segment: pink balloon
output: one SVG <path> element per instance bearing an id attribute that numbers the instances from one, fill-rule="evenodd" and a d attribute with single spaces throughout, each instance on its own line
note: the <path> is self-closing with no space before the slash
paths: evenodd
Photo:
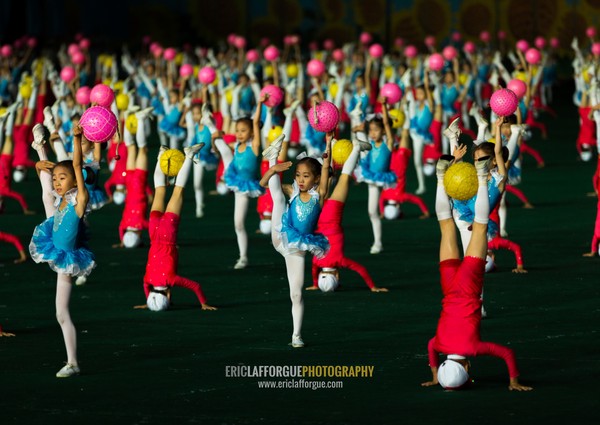
<path id="1" fill-rule="evenodd" d="M 409 58 L 413 58 L 417 56 L 418 52 L 417 48 L 413 45 L 408 45 L 404 50 L 404 55 Z"/>
<path id="2" fill-rule="evenodd" d="M 313 59 L 308 62 L 307 67 L 307 72 L 309 76 L 314 77 L 320 77 L 325 71 L 325 64 L 321 61 L 317 59 Z"/>
<path id="3" fill-rule="evenodd" d="M 436 40 L 434 36 L 430 35 L 425 37 L 424 42 L 427 47 L 431 47 L 435 46 L 436 42 Z"/>
<path id="4" fill-rule="evenodd" d="M 586 35 L 590 38 L 594 38 L 596 35 L 596 31 L 595 27 L 591 26 L 586 29 Z"/>
<path id="5" fill-rule="evenodd" d="M 538 50 L 534 48 L 529 48 L 525 53 L 525 58 L 528 63 L 534 65 L 539 63 L 541 59 L 541 55 L 539 51 Z"/>
<path id="6" fill-rule="evenodd" d="M 249 62 L 254 63 L 258 61 L 260 57 L 260 56 L 257 50 L 253 49 L 250 49 L 246 54 L 246 60 Z"/>
<path id="7" fill-rule="evenodd" d="M 8 57 L 12 55 L 12 48 L 10 45 L 6 44 L 7 45 L 3 45 L 0 49 L 0 55 L 2 55 L 4 57 Z"/>
<path id="8" fill-rule="evenodd" d="M 500 40 L 502 40 L 506 39 L 506 32 L 503 30 L 499 30 L 497 34 L 497 38 Z"/>
<path id="9" fill-rule="evenodd" d="M 109 109 L 102 106 L 93 106 L 84 111 L 80 119 L 79 124 L 82 127 L 83 133 L 87 140 L 96 143 L 106 142 L 112 138 L 116 132 L 118 123 L 116 117 Z"/>
<path id="10" fill-rule="evenodd" d="M 90 103 L 96 104 L 105 108 L 110 108 L 112 103 L 114 99 L 114 91 L 108 86 L 104 84 L 97 84 L 91 89 L 90 96 Z"/>
<path id="11" fill-rule="evenodd" d="M 515 112 L 518 106 L 519 101 L 517 95 L 509 89 L 500 89 L 493 93 L 490 99 L 490 105 L 493 111 L 499 116 L 509 116 Z"/>
<path id="12" fill-rule="evenodd" d="M 342 62 L 345 58 L 345 54 L 342 49 L 337 49 L 333 51 L 332 54 L 333 59 L 337 62 Z"/>
<path id="13" fill-rule="evenodd" d="M 163 53 L 163 56 L 165 60 L 170 61 L 174 60 L 176 56 L 177 53 L 175 49 L 173 48 L 166 48 Z"/>
<path id="14" fill-rule="evenodd" d="M 198 78 L 201 83 L 206 85 L 210 84 L 215 81 L 216 76 L 216 72 L 213 67 L 208 66 L 201 68 L 198 74 Z"/>
<path id="15" fill-rule="evenodd" d="M 193 66 L 190 64 L 184 64 L 180 66 L 179 72 L 180 76 L 185 78 L 191 76 L 193 73 Z"/>
<path id="16" fill-rule="evenodd" d="M 560 42 L 558 38 L 554 37 L 550 39 L 550 46 L 555 49 L 559 47 L 560 46 Z"/>
<path id="17" fill-rule="evenodd" d="M 37 39 L 34 37 L 30 37 L 27 41 L 27 43 L 28 47 L 33 48 L 35 48 L 37 45 Z"/>
<path id="18" fill-rule="evenodd" d="M 81 51 L 77 51 L 71 56 L 71 60 L 73 64 L 78 65 L 80 65 L 84 63 L 85 61 L 85 56 Z"/>
<path id="19" fill-rule="evenodd" d="M 369 54 L 374 58 L 379 58 L 383 56 L 384 52 L 384 51 L 383 47 L 379 44 L 375 43 L 376 44 L 372 44 L 369 48 Z"/>
<path id="20" fill-rule="evenodd" d="M 367 32 L 364 32 L 360 34 L 360 38 L 359 39 L 361 43 L 365 45 L 371 43 L 372 39 L 372 35 L 371 34 Z"/>
<path id="21" fill-rule="evenodd" d="M 522 97 L 526 94 L 527 88 L 527 86 L 525 82 L 519 79 L 514 79 L 507 83 L 507 88 L 515 93 L 519 99 L 524 98 Z"/>
<path id="22" fill-rule="evenodd" d="M 452 34 L 452 40 L 455 42 L 459 42 L 462 38 L 461 33 L 457 31 L 454 31 Z"/>
<path id="23" fill-rule="evenodd" d="M 240 49 L 241 49 L 245 48 L 246 44 L 246 40 L 245 38 L 241 36 L 237 36 L 234 41 L 234 46 Z"/>
<path id="24" fill-rule="evenodd" d="M 464 51 L 470 54 L 474 54 L 476 51 L 476 47 L 474 43 L 470 41 L 466 41 L 468 42 L 465 42 L 463 47 Z"/>
<path id="25" fill-rule="evenodd" d="M 541 50 L 542 49 L 544 49 L 546 45 L 546 41 L 544 37 L 539 36 L 535 38 L 534 43 L 537 48 Z"/>
<path id="26" fill-rule="evenodd" d="M 274 61 L 278 59 L 280 55 L 278 48 L 273 45 L 271 45 L 266 48 L 265 49 L 263 53 L 264 58 L 268 61 Z"/>
<path id="27" fill-rule="evenodd" d="M 235 41 L 237 37 L 238 36 L 234 33 L 230 33 L 227 37 L 227 40 L 228 44 L 233 45 L 234 45 Z"/>
<path id="28" fill-rule="evenodd" d="M 600 42 L 596 42 L 592 44 L 591 49 L 592 54 L 597 57 L 600 56 Z"/>
<path id="29" fill-rule="evenodd" d="M 60 77 L 64 82 L 69 83 L 74 80 L 76 76 L 76 72 L 74 68 L 70 66 L 66 66 L 64 67 L 63 67 L 60 73 Z"/>
<path id="30" fill-rule="evenodd" d="M 458 54 L 457 49 L 452 46 L 447 46 L 442 50 L 442 55 L 446 60 L 450 61 L 454 59 Z"/>
<path id="31" fill-rule="evenodd" d="M 70 55 L 68 56 L 72 56 L 75 52 L 80 51 L 80 48 L 78 44 L 72 43 L 68 46 L 67 53 Z"/>
<path id="32" fill-rule="evenodd" d="M 521 52 L 525 52 L 529 48 L 529 44 L 526 40 L 520 39 L 522 40 L 517 41 L 516 46 Z"/>
<path id="33" fill-rule="evenodd" d="M 429 58 L 429 68 L 434 71 L 439 71 L 443 68 L 444 64 L 444 60 L 443 56 L 437 53 L 433 53 Z"/>
<path id="34" fill-rule="evenodd" d="M 280 104 L 283 100 L 284 94 L 283 90 L 279 87 L 274 85 L 267 85 L 261 90 L 260 94 L 261 96 L 266 95 L 268 96 L 264 102 L 267 107 L 275 107 Z"/>
<path id="35" fill-rule="evenodd" d="M 402 91 L 398 85 L 394 83 L 387 83 L 383 85 L 380 91 L 380 95 L 386 99 L 386 104 L 391 105 L 397 103 L 400 99 L 402 95 Z"/>
<path id="36" fill-rule="evenodd" d="M 86 105 L 90 103 L 90 92 L 91 92 L 90 88 L 86 86 L 81 86 L 77 91 L 75 97 L 77 103 L 81 105 Z"/>
<path id="37" fill-rule="evenodd" d="M 400 37 L 397 37 L 394 42 L 395 47 L 400 49 L 401 48 L 404 46 L 404 39 Z"/>
<path id="38" fill-rule="evenodd" d="M 323 43 L 324 48 L 327 50 L 332 50 L 335 48 L 335 44 L 333 40 L 331 39 L 326 39 Z"/>
<path id="39" fill-rule="evenodd" d="M 328 132 L 332 131 L 337 127 L 339 120 L 339 112 L 337 108 L 333 103 L 327 101 L 323 101 L 318 103 L 309 110 L 308 115 L 308 119 L 311 126 L 316 130 L 320 132 Z"/>
<path id="40" fill-rule="evenodd" d="M 90 45 L 91 44 L 89 39 L 85 38 L 82 38 L 79 42 L 79 47 L 84 50 L 85 50 L 89 49 Z"/>
<path id="41" fill-rule="evenodd" d="M 152 52 L 153 56 L 157 59 L 159 59 L 163 54 L 163 48 L 159 46 L 160 47 L 156 47 Z"/>
<path id="42" fill-rule="evenodd" d="M 480 40 L 485 43 L 488 43 L 490 40 L 490 33 L 487 31 L 482 31 L 480 34 Z"/>

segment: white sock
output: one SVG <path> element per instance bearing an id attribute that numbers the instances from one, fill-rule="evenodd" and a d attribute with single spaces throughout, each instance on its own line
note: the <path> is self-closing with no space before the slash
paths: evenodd
<path id="1" fill-rule="evenodd" d="M 6 120 L 5 129 L 5 135 L 8 136 L 12 136 L 13 132 L 14 123 L 15 117 L 15 112 L 11 112 L 8 116 Z"/>
<path id="2" fill-rule="evenodd" d="M 57 157 L 57 161 L 62 162 L 60 161 L 68 160 L 69 156 L 66 151 L 62 139 L 58 138 L 60 139 L 55 139 L 52 143 Z"/>
<path id="3" fill-rule="evenodd" d="M 486 141 L 485 137 L 486 135 L 488 125 L 484 122 L 480 122 L 482 123 L 478 123 L 478 126 L 477 139 L 472 142 L 477 146 Z"/>
<path id="4" fill-rule="evenodd" d="M 155 188 L 159 187 L 163 187 L 166 186 L 166 178 L 160 167 L 160 157 L 155 167 L 153 178 L 154 180 L 154 184 Z"/>
<path id="5" fill-rule="evenodd" d="M 37 103 L 37 95 L 38 89 L 36 85 L 34 83 L 32 90 L 32 92 L 28 101 L 28 109 L 34 111 Z"/>
<path id="6" fill-rule="evenodd" d="M 437 184 L 435 204 L 435 209 L 438 220 L 439 221 L 452 218 L 452 215 L 450 203 L 448 196 L 446 192 L 443 180 L 443 175 L 437 177 Z"/>
<path id="7" fill-rule="evenodd" d="M 136 132 L 136 141 L 138 148 L 143 148 L 147 146 L 146 133 L 145 125 L 145 120 L 138 120 L 138 124 Z"/>
<path id="8" fill-rule="evenodd" d="M 282 216 L 286 207 L 286 202 L 284 194 L 282 190 L 280 178 L 278 174 L 271 176 L 268 182 L 269 189 L 273 202 L 273 206 L 271 218 L 271 232 L 272 244 L 276 249 L 281 242 L 279 238 L 279 231 L 281 230 Z M 270 167 L 276 163 L 276 159 L 272 159 L 270 162 Z"/>
<path id="9" fill-rule="evenodd" d="M 350 154 L 347 159 L 343 165 L 341 173 L 351 176 L 358 161 L 360 153 L 360 145 L 357 143 L 353 144 L 353 148 Z"/>
<path id="10" fill-rule="evenodd" d="M 204 167 L 202 164 L 193 164 L 194 171 L 193 178 L 193 183 L 195 193 L 195 197 L 197 209 L 202 208 L 204 204 L 203 201 L 203 188 L 202 183 L 203 179 Z"/>
<path id="11" fill-rule="evenodd" d="M 176 177 L 175 186 L 181 187 L 185 187 L 185 185 L 188 179 L 191 169 L 193 163 L 192 159 L 186 157 L 180 170 Z"/>
<path id="12" fill-rule="evenodd" d="M 293 115 L 294 114 L 287 114 L 285 118 L 283 129 L 283 133 L 286 137 L 285 140 L 289 141 L 291 136 L 292 131 Z"/>
<path id="13" fill-rule="evenodd" d="M 506 191 L 502 196 L 501 198 L 499 210 L 500 227 L 500 231 L 501 235 L 505 235 L 506 233 L 507 213 L 507 209 L 505 197 L 506 197 Z"/>
<path id="14" fill-rule="evenodd" d="M 233 159 L 233 153 L 229 147 L 225 142 L 223 139 L 219 138 L 215 140 L 215 146 L 219 152 L 223 161 L 224 165 L 224 169 L 226 170 Z"/>
<path id="15" fill-rule="evenodd" d="M 134 140 L 132 135 L 128 129 L 127 126 L 123 126 L 123 140 L 126 146 L 131 146 L 135 144 Z M 138 128 L 143 126 L 138 123 Z"/>
<path id="16" fill-rule="evenodd" d="M 487 224 L 489 220 L 490 207 L 489 202 L 488 190 L 487 181 L 487 176 L 483 177 L 478 176 L 479 186 L 478 185 L 477 197 L 475 201 L 475 213 L 474 222 L 482 224 Z"/>

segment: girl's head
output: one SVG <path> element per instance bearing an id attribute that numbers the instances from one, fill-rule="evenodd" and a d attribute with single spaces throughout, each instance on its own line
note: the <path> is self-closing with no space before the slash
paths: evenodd
<path id="1" fill-rule="evenodd" d="M 169 100 L 170 104 L 174 104 L 178 102 L 179 100 L 179 95 L 177 90 L 172 89 L 170 90 L 169 91 Z"/>
<path id="2" fill-rule="evenodd" d="M 151 62 L 147 62 L 145 66 L 145 70 L 146 74 L 150 77 L 153 77 L 155 73 L 155 67 L 153 63 Z"/>
<path id="3" fill-rule="evenodd" d="M 355 82 L 355 86 L 357 90 L 360 90 L 364 88 L 365 86 L 365 81 L 364 74 L 359 74 L 356 78 Z"/>
<path id="4" fill-rule="evenodd" d="M 295 180 L 301 192 L 305 192 L 311 189 L 315 186 L 319 184 L 321 175 L 321 165 L 319 161 L 310 157 L 306 157 L 297 162 L 295 174 Z"/>
<path id="5" fill-rule="evenodd" d="M 250 80 L 247 74 L 241 74 L 239 75 L 238 84 L 240 84 L 242 86 L 246 86 L 249 84 Z"/>
<path id="6" fill-rule="evenodd" d="M 373 141 L 378 142 L 382 140 L 384 133 L 384 127 L 382 118 L 375 117 L 368 122 L 368 138 Z"/>
<path id="7" fill-rule="evenodd" d="M 497 162 L 495 156 L 495 143 L 487 142 L 483 142 L 474 149 L 473 154 L 473 158 L 475 162 L 482 158 L 488 156 L 492 159 L 490 165 L 490 169 L 497 167 Z M 508 161 L 508 157 L 509 153 L 507 147 L 502 147 L 502 156 L 505 163 Z M 501 141 L 496 141 L 497 143 L 501 143 Z"/>
<path id="8" fill-rule="evenodd" d="M 247 142 L 253 137 L 253 124 L 251 119 L 246 117 L 247 118 L 241 118 L 236 121 L 235 130 L 237 140 L 242 143 Z"/>
<path id="9" fill-rule="evenodd" d="M 454 74 L 452 70 L 449 70 L 444 73 L 444 83 L 448 85 L 454 84 Z"/>
<path id="10" fill-rule="evenodd" d="M 426 94 L 424 86 L 422 84 L 415 87 L 415 97 L 417 101 L 424 101 L 426 98 Z M 433 89 L 431 88 L 430 88 L 431 90 Z"/>
<path id="11" fill-rule="evenodd" d="M 202 105 L 197 103 L 196 103 L 191 106 L 191 108 L 192 118 L 194 122 L 199 123 L 202 118 Z"/>
<path id="12" fill-rule="evenodd" d="M 69 109 L 71 109 L 75 107 L 75 100 L 73 96 L 70 93 L 65 96 L 65 103 Z"/>
<path id="13" fill-rule="evenodd" d="M 58 163 L 53 167 L 52 174 L 53 188 L 57 193 L 58 195 L 62 196 L 77 185 L 76 180 L 75 172 L 73 166 L 73 162 L 70 160 L 66 160 Z"/>

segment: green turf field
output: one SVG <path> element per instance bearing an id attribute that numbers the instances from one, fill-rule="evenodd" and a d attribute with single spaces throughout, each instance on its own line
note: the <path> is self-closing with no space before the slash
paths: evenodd
<path id="1" fill-rule="evenodd" d="M 112 204 L 91 215 L 92 247 L 99 263 L 86 285 L 74 288 L 70 309 L 78 331 L 81 376 L 61 381 L 54 376 L 66 358 L 60 329 L 54 318 L 55 274 L 45 265 L 13 265 L 10 260 L 17 255 L 10 245 L 0 245 L 0 323 L 17 337 L 0 339 L 0 424 L 74 423 L 83 424 L 211 423 L 228 424 L 391 423 L 395 424 L 498 423 L 597 423 L 598 392 L 595 381 L 600 375 L 598 352 L 598 301 L 600 260 L 580 256 L 589 249 L 596 212 L 596 199 L 588 196 L 595 164 L 578 162 L 576 150 L 577 113 L 566 96 L 560 119 L 543 118 L 549 128 L 550 140 L 542 141 L 537 132 L 531 144 L 545 155 L 547 166 L 538 170 L 530 157 L 525 157 L 523 189 L 537 208 L 527 211 L 511 196 L 508 229 L 511 238 L 522 245 L 528 275 L 511 274 L 515 259 L 507 251 L 497 254 L 498 271 L 486 276 L 485 303 L 489 318 L 482 321 L 482 338 L 509 346 L 516 351 L 522 382 L 535 388 L 531 393 L 509 393 L 505 363 L 495 358 L 473 358 L 474 388 L 460 392 L 445 392 L 440 388 L 420 388 L 420 383 L 430 378 L 427 357 L 427 342 L 434 334 L 440 310 L 440 294 L 437 266 L 439 235 L 436 219 L 418 220 L 419 209 L 407 204 L 402 221 L 384 222 L 384 252 L 376 257 L 368 253 L 373 238 L 366 210 L 367 187 L 353 187 L 345 212 L 346 254 L 367 266 L 378 285 L 391 289 L 389 293 L 370 293 L 355 273 L 342 272 L 343 289 L 333 294 L 305 292 L 304 350 L 287 347 L 291 333 L 290 303 L 283 259 L 270 247 L 269 238 L 254 233 L 259 221 L 253 209 L 246 220 L 250 238 L 250 266 L 245 270 L 232 270 L 238 253 L 233 226 L 233 197 L 207 196 L 204 219 L 195 219 L 191 186 L 187 191 L 180 231 L 180 274 L 200 281 L 211 305 L 219 307 L 218 312 L 202 312 L 192 292 L 174 289 L 175 306 L 164 314 L 132 309 L 145 301 L 141 283 L 148 249 L 114 250 L 110 246 L 117 241 L 121 208 Z M 342 389 L 259 389 L 260 378 L 226 378 L 226 365 L 328 365 L 373 365 L 373 378 L 344 378 Z M 5 214 L 0 215 L 0 229 L 16 232 L 27 244 L 35 225 L 42 221 L 42 214 L 22 216 L 16 203 L 7 200 Z M 38 212 L 42 211 L 39 183 L 31 172 L 27 182 L 16 185 Z M 428 178 L 425 199 L 432 212 L 435 178 Z M 416 189 L 415 177 L 410 171 L 408 191 Z M 208 174 L 206 188 L 213 188 L 213 174 Z"/>

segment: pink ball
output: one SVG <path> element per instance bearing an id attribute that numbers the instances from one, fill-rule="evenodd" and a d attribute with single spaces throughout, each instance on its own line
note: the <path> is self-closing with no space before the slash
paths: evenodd
<path id="1" fill-rule="evenodd" d="M 163 53 L 163 56 L 165 60 L 170 61 L 174 60 L 176 56 L 177 53 L 175 49 L 173 48 L 166 48 Z"/>
<path id="2" fill-rule="evenodd" d="M 297 35 L 290 35 L 289 37 L 291 45 L 292 44 L 298 44 L 300 41 L 300 37 Z"/>
<path id="3" fill-rule="evenodd" d="M 335 44 L 333 40 L 331 39 L 326 39 L 323 43 L 324 48 L 327 50 L 332 50 L 335 48 Z"/>
<path id="4" fill-rule="evenodd" d="M 592 54 L 597 57 L 600 56 L 600 43 L 598 42 L 596 42 L 592 44 L 591 49 Z"/>
<path id="5" fill-rule="evenodd" d="M 394 83 L 387 83 L 383 85 L 380 91 L 380 95 L 386 99 L 386 103 L 389 105 L 395 104 L 395 103 L 399 102 L 402 95 L 402 91 L 398 85 Z"/>
<path id="6" fill-rule="evenodd" d="M 444 60 L 443 56 L 437 53 L 433 53 L 429 58 L 429 68 L 434 71 L 439 71 L 443 68 L 444 64 Z"/>
<path id="7" fill-rule="evenodd" d="M 404 39 L 400 37 L 397 37 L 394 42 L 395 47 L 400 49 L 401 48 L 404 46 Z"/>
<path id="8" fill-rule="evenodd" d="M 102 106 L 92 106 L 83 113 L 78 124 L 83 128 L 83 133 L 87 140 L 96 143 L 101 143 L 110 140 L 114 135 L 117 129 L 117 119 L 113 113 L 108 109 Z"/>
<path id="9" fill-rule="evenodd" d="M 447 46 L 443 49 L 442 54 L 443 56 L 446 60 L 450 61 L 454 59 L 457 55 L 458 53 L 456 49 L 452 46 Z"/>
<path id="10" fill-rule="evenodd" d="M 339 120 L 339 112 L 337 108 L 333 103 L 326 101 L 322 101 L 313 106 L 308 112 L 308 119 L 311 126 L 317 131 L 326 133 L 332 131 L 337 127 Z"/>
<path id="11" fill-rule="evenodd" d="M 308 62 L 307 67 L 307 72 L 309 76 L 314 77 L 320 77 L 325 71 L 325 64 L 321 61 L 317 59 L 313 59 Z"/>
<path id="12" fill-rule="evenodd" d="M 37 45 L 37 39 L 34 37 L 30 37 L 27 41 L 27 43 L 28 47 L 33 48 L 35 48 Z"/>
<path id="13" fill-rule="evenodd" d="M 482 31 L 480 34 L 480 40 L 485 43 L 488 43 L 490 40 L 490 33 L 487 31 Z"/>
<path id="14" fill-rule="evenodd" d="M 267 85 L 262 89 L 260 93 L 261 97 L 264 95 L 269 95 L 263 103 L 268 107 L 275 107 L 280 104 L 283 100 L 284 94 L 283 90 L 279 87 L 274 85 Z"/>
<path id="15" fill-rule="evenodd" d="M 12 55 L 12 48 L 11 46 L 7 44 L 8 45 L 3 45 L 0 49 L 0 55 L 2 55 L 4 57 L 8 57 Z"/>
<path id="16" fill-rule="evenodd" d="M 559 47 L 560 46 L 560 42 L 558 38 L 554 37 L 550 39 L 550 46 L 555 49 Z"/>
<path id="17" fill-rule="evenodd" d="M 503 30 L 499 30 L 497 34 L 497 38 L 500 40 L 502 40 L 506 39 L 506 32 Z"/>
<path id="18" fill-rule="evenodd" d="M 77 51 L 71 56 L 71 60 L 73 64 L 78 65 L 80 65 L 84 63 L 85 61 L 85 56 L 81 51 Z"/>
<path id="19" fill-rule="evenodd" d="M 235 41 L 237 37 L 238 36 L 234 33 L 230 33 L 227 37 L 227 40 L 228 44 L 233 45 L 234 45 Z"/>
<path id="20" fill-rule="evenodd" d="M 159 59 L 163 54 L 163 48 L 159 46 L 157 46 L 152 52 L 153 56 L 157 59 Z"/>
<path id="21" fill-rule="evenodd" d="M 270 39 L 266 37 L 262 37 L 260 41 L 260 45 L 261 47 L 265 47 L 269 45 L 270 41 Z"/>
<path id="22" fill-rule="evenodd" d="M 60 77 L 64 82 L 69 83 L 74 80 L 76 76 L 76 72 L 74 68 L 70 66 L 66 66 L 64 67 L 63 67 L 60 73 Z"/>
<path id="23" fill-rule="evenodd" d="M 413 45 L 408 45 L 404 50 L 404 55 L 409 58 L 413 58 L 417 56 L 418 52 L 417 48 Z"/>
<path id="24" fill-rule="evenodd" d="M 546 45 L 546 41 L 544 37 L 543 37 L 540 36 L 535 38 L 534 43 L 537 48 L 541 50 L 542 49 L 544 49 Z"/>
<path id="25" fill-rule="evenodd" d="M 198 74 L 198 78 L 201 83 L 206 85 L 210 84 L 215 81 L 216 76 L 216 72 L 213 67 L 208 66 L 201 68 Z"/>
<path id="26" fill-rule="evenodd" d="M 179 72 L 180 76 L 185 78 L 191 76 L 193 73 L 193 66 L 190 64 L 184 64 L 180 66 Z"/>
<path id="27" fill-rule="evenodd" d="M 332 52 L 332 56 L 334 60 L 338 62 L 342 62 L 345 58 L 345 54 L 342 49 L 337 49 Z"/>
<path id="28" fill-rule="evenodd" d="M 372 39 L 372 38 L 371 34 L 367 32 L 363 32 L 362 34 L 361 32 L 359 39 L 361 43 L 365 45 L 371 43 Z"/>
<path id="29" fill-rule="evenodd" d="M 114 99 L 114 93 L 112 89 L 108 86 L 104 84 L 97 84 L 91 89 L 90 96 L 90 102 L 109 109 Z"/>
<path id="30" fill-rule="evenodd" d="M 594 38 L 596 35 L 596 31 L 595 27 L 591 26 L 586 29 L 586 35 L 590 38 Z"/>
<path id="31" fill-rule="evenodd" d="M 518 106 L 519 100 L 516 94 L 512 91 L 508 89 L 500 89 L 493 93 L 490 99 L 490 105 L 493 111 L 499 116 L 508 116 L 514 113 Z"/>
<path id="32" fill-rule="evenodd" d="M 424 42 L 427 47 L 431 47 L 435 46 L 436 42 L 436 40 L 434 36 L 430 35 L 425 37 Z"/>
<path id="33" fill-rule="evenodd" d="M 266 48 L 265 49 L 263 53 L 264 58 L 268 61 L 274 61 L 278 59 L 280 54 L 279 49 L 273 45 L 271 45 Z"/>
<path id="34" fill-rule="evenodd" d="M 70 56 L 71 56 L 76 52 L 80 51 L 80 48 L 78 44 L 72 43 L 68 46 L 67 52 L 69 55 Z"/>
<path id="35" fill-rule="evenodd" d="M 516 46 L 521 52 L 525 52 L 529 48 L 529 44 L 526 40 L 520 39 L 522 40 L 517 41 Z"/>
<path id="36" fill-rule="evenodd" d="M 249 62 L 254 63 L 258 61 L 260 57 L 258 51 L 254 49 L 250 49 L 246 54 L 246 60 Z"/>
<path id="37" fill-rule="evenodd" d="M 241 36 L 237 36 L 234 41 L 234 46 L 240 49 L 241 49 L 245 48 L 246 44 L 246 40 L 245 38 Z"/>
<path id="38" fill-rule="evenodd" d="M 541 55 L 539 51 L 535 48 L 531 48 L 526 51 L 525 56 L 526 61 L 530 64 L 534 65 L 539 63 L 541 59 Z"/>
<path id="39" fill-rule="evenodd" d="M 459 42 L 462 38 L 461 33 L 457 31 L 454 31 L 452 34 L 452 40 L 455 42 Z"/>
<path id="40" fill-rule="evenodd" d="M 159 43 L 157 42 L 151 42 L 149 46 L 149 51 L 152 52 L 157 48 L 161 47 Z"/>
<path id="41" fill-rule="evenodd" d="M 286 35 L 283 40 L 284 44 L 285 45 L 289 45 L 293 44 L 289 35 Z"/>
<path id="42" fill-rule="evenodd" d="M 383 56 L 384 52 L 384 51 L 383 47 L 379 44 L 375 43 L 376 44 L 372 44 L 369 48 L 369 54 L 374 58 L 379 58 Z"/>
<path id="43" fill-rule="evenodd" d="M 519 79 L 514 79 L 507 83 L 507 89 L 508 89 L 515 93 L 518 98 L 521 99 L 525 95 L 527 90 L 527 86 L 525 82 Z"/>
<path id="44" fill-rule="evenodd" d="M 86 38 L 84 38 L 79 41 L 79 47 L 84 50 L 85 50 L 89 49 L 90 45 L 90 40 Z"/>
<path id="45" fill-rule="evenodd" d="M 309 43 L 309 50 L 314 52 L 318 50 L 318 43 L 314 41 Z"/>
<path id="46" fill-rule="evenodd" d="M 466 52 L 470 54 L 474 54 L 476 51 L 476 47 L 474 43 L 470 41 L 466 41 L 468 42 L 465 42 L 463 47 L 465 52 Z"/>
<path id="47" fill-rule="evenodd" d="M 86 105 L 90 103 L 90 92 L 91 92 L 90 88 L 86 86 L 81 86 L 77 91 L 75 96 L 76 100 L 77 103 L 81 105 Z"/>

